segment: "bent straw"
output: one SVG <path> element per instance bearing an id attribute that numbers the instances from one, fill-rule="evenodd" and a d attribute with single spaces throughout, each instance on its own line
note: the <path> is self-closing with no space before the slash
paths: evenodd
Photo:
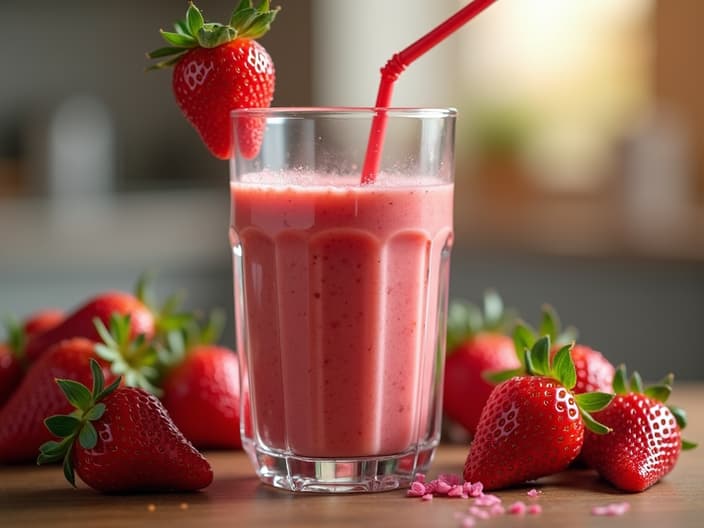
<path id="1" fill-rule="evenodd" d="M 386 110 L 390 105 L 394 83 L 407 66 L 472 19 L 497 0 L 474 0 L 435 28 L 400 52 L 393 55 L 381 70 L 381 77 L 375 106 L 376 112 L 372 122 L 361 179 L 361 184 L 370 184 L 374 182 L 379 171 L 381 154 L 386 128 L 387 115 Z"/>

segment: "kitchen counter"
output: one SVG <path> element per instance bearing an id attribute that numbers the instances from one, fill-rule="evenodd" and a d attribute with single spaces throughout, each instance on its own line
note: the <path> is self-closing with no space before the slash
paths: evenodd
<path id="1" fill-rule="evenodd" d="M 0 527 L 124 527 L 149 525 L 190 526 L 292 526 L 296 527 L 339 526 L 461 527 L 456 512 L 466 512 L 472 500 L 437 498 L 429 502 L 406 497 L 404 490 L 362 495 L 298 495 L 264 486 L 256 479 L 245 455 L 241 452 L 209 452 L 208 456 L 214 468 L 215 478 L 213 484 L 202 492 L 188 493 L 108 496 L 99 494 L 79 483 L 78 489 L 72 489 L 64 480 L 60 467 L 0 467 Z M 531 499 L 525 494 L 532 486 L 497 492 L 506 505 L 514 501 L 536 502 L 542 506 L 543 514 L 519 518 L 507 515 L 477 522 L 477 526 L 589 526 L 700 526 L 704 513 L 704 457 L 702 447 L 682 454 L 677 468 L 660 483 L 640 494 L 624 494 L 615 490 L 589 470 L 572 470 L 540 480 L 535 486 L 543 492 L 537 499 Z M 671 402 L 688 409 L 690 421 L 686 436 L 689 440 L 701 442 L 704 438 L 704 384 L 682 384 L 676 387 Z M 430 477 L 440 473 L 457 473 L 461 471 L 467 450 L 465 446 L 443 445 L 438 451 Z M 624 501 L 630 503 L 631 510 L 619 519 L 591 516 L 591 507 Z"/>

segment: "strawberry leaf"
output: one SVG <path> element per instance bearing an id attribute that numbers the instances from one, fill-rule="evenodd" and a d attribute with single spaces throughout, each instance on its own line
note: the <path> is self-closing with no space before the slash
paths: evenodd
<path id="1" fill-rule="evenodd" d="M 58 379 L 56 381 L 62 391 L 73 406 L 84 411 L 88 409 L 92 405 L 93 401 L 90 391 L 82 384 L 72 380 Z"/>
<path id="2" fill-rule="evenodd" d="M 485 326 L 489 328 L 500 328 L 503 322 L 504 314 L 504 310 L 503 301 L 496 291 L 492 290 L 486 290 L 483 301 Z"/>
<path id="3" fill-rule="evenodd" d="M 75 433 L 81 425 L 81 420 L 73 416 L 67 415 L 55 415 L 45 419 L 44 422 L 47 428 L 54 435 L 61 438 L 69 436 Z"/>
<path id="4" fill-rule="evenodd" d="M 98 437 L 97 432 L 93 424 L 89 420 L 83 424 L 83 425 L 80 431 L 78 439 L 79 439 L 79 444 L 85 449 L 93 449 L 97 443 Z"/>
<path id="5" fill-rule="evenodd" d="M 151 52 L 147 53 L 147 57 L 151 59 L 160 58 L 178 54 L 182 54 L 184 52 L 183 48 L 172 47 L 172 46 L 159 48 Z"/>
<path id="6" fill-rule="evenodd" d="M 111 334 L 111 333 L 106 327 L 101 319 L 97 317 L 93 318 L 93 323 L 97 332 L 99 336 L 106 345 L 111 348 L 118 348 L 118 344 Z"/>
<path id="7" fill-rule="evenodd" d="M 91 371 L 93 380 L 92 393 L 93 401 L 96 401 L 97 396 L 101 393 L 104 387 L 104 378 L 101 367 L 97 361 L 91 359 L 90 364 Z"/>
<path id="8" fill-rule="evenodd" d="M 550 352 L 550 337 L 546 335 L 537 340 L 531 350 L 531 357 L 534 372 L 541 375 L 548 375 L 550 371 L 549 350 Z"/>
<path id="9" fill-rule="evenodd" d="M 698 447 L 698 443 L 693 442 L 683 439 L 682 440 L 681 444 L 682 446 L 682 450 L 690 450 L 695 448 Z"/>
<path id="10" fill-rule="evenodd" d="M 100 419 L 103 415 L 105 411 L 106 407 L 104 403 L 101 402 L 94 405 L 89 411 L 85 413 L 84 417 L 86 420 L 93 421 Z"/>
<path id="11" fill-rule="evenodd" d="M 119 376 L 118 378 L 102 391 L 96 399 L 96 401 L 102 400 L 118 388 L 122 380 Z"/>
<path id="12" fill-rule="evenodd" d="M 554 340 L 557 336 L 560 326 L 559 317 L 553 307 L 549 305 L 544 305 L 542 309 L 542 318 L 537 332 L 541 335 L 548 335 Z"/>
<path id="13" fill-rule="evenodd" d="M 612 383 L 613 389 L 616 394 L 627 394 L 630 389 L 627 379 L 626 369 L 625 365 L 622 364 L 617 367 Z"/>
<path id="14" fill-rule="evenodd" d="M 522 365 L 525 367 L 525 361 L 524 363 L 525 356 L 524 354 L 525 350 L 530 349 L 535 341 L 534 333 L 523 323 L 518 323 L 514 329 L 513 336 L 514 346 L 518 357 Z"/>
<path id="15" fill-rule="evenodd" d="M 177 20 L 174 24 L 174 30 L 179 34 L 186 36 L 191 36 L 187 22 L 185 19 L 179 19 L 181 20 Z"/>
<path id="16" fill-rule="evenodd" d="M 75 476 L 71 456 L 71 451 L 69 450 L 64 457 L 63 465 L 63 469 L 64 475 L 68 482 L 74 487 L 76 487 L 75 482 Z"/>
<path id="17" fill-rule="evenodd" d="M 668 385 L 655 385 L 647 387 L 644 391 L 644 394 L 649 397 L 653 399 L 662 403 L 665 403 L 671 394 L 672 390 L 672 387 Z"/>
<path id="18" fill-rule="evenodd" d="M 189 35 L 180 32 L 176 33 L 159 30 L 163 38 L 170 46 L 182 48 L 192 48 L 198 46 L 198 41 L 193 37 Z"/>
<path id="19" fill-rule="evenodd" d="M 644 392 L 642 379 L 640 375 L 637 371 L 634 371 L 630 378 L 630 384 L 632 392 L 640 393 L 642 394 Z"/>
<path id="20" fill-rule="evenodd" d="M 612 394 L 601 392 L 593 392 L 589 393 L 575 394 L 575 400 L 580 408 L 588 413 L 600 411 L 609 405 L 615 396 Z"/>
<path id="21" fill-rule="evenodd" d="M 571 390 L 575 387 L 577 380 L 576 370 L 571 355 L 572 345 L 566 345 L 561 348 L 554 357 L 552 370 L 559 381 L 569 390 Z"/>
<path id="22" fill-rule="evenodd" d="M 667 407 L 671 412 L 675 418 L 678 425 L 680 429 L 685 429 L 687 425 L 687 414 L 685 410 L 679 407 L 673 406 L 672 405 Z"/>
<path id="23" fill-rule="evenodd" d="M 231 27 L 216 23 L 207 23 L 197 32 L 197 42 L 201 47 L 208 48 L 214 48 L 233 40 L 237 35 L 237 31 Z"/>
<path id="24" fill-rule="evenodd" d="M 580 408 L 580 413 L 582 417 L 584 423 L 587 428 L 591 431 L 597 434 L 604 434 L 611 433 L 612 429 L 597 421 L 592 417 L 590 413 Z"/>
<path id="25" fill-rule="evenodd" d="M 187 10 L 186 17 L 188 28 L 191 35 L 196 35 L 201 28 L 204 24 L 204 19 L 202 14 L 200 10 L 191 2 Z"/>

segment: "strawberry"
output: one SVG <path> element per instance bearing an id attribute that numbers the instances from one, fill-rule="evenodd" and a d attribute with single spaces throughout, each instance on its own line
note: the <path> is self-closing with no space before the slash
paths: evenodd
<path id="1" fill-rule="evenodd" d="M 35 312 L 26 318 L 23 324 L 23 330 L 28 337 L 32 337 L 42 333 L 58 325 L 65 319 L 66 315 L 62 310 L 51 308 L 45 308 Z"/>
<path id="2" fill-rule="evenodd" d="M 220 333 L 223 319 L 216 313 L 203 331 L 192 327 L 183 341 L 180 333 L 170 335 L 171 350 L 178 358 L 173 366 L 167 373 L 162 384 L 163 392 L 162 401 L 176 425 L 195 446 L 201 448 L 242 448 L 239 428 L 240 402 L 239 366 L 236 354 L 230 349 L 212 344 Z"/>
<path id="3" fill-rule="evenodd" d="M 611 401 L 612 395 L 598 392 L 575 395 L 572 391 L 576 383 L 576 372 L 570 356 L 570 346 L 564 346 L 551 359 L 549 335 L 536 340 L 532 349 L 524 351 L 528 375 L 512 377 L 497 386 L 491 394 L 483 411 L 464 467 L 464 479 L 472 482 L 481 481 L 486 489 L 503 488 L 564 470 L 578 455 L 582 447 L 585 425 L 597 433 L 606 433 L 609 429 L 593 419 L 589 413 L 601 409 Z"/>
<path id="4" fill-rule="evenodd" d="M 447 357 L 445 365 L 443 408 L 446 416 L 463 426 L 472 436 L 475 432 L 481 412 L 495 385 L 485 379 L 485 375 L 492 372 L 519 368 L 521 364 L 517 357 L 512 339 L 505 334 L 512 320 L 504 314 L 502 299 L 494 292 L 486 292 L 484 299 L 484 313 L 476 306 L 466 303 L 453 303 L 449 310 L 447 338 Z"/>
<path id="5" fill-rule="evenodd" d="M 577 379 L 573 392 L 577 394 L 592 392 L 612 392 L 612 382 L 615 371 L 613 364 L 600 352 L 584 344 L 574 344 L 571 349 L 571 356 L 575 366 Z M 526 325 L 522 324 L 517 325 L 514 331 L 514 339 L 516 346 L 516 350 L 521 350 L 526 347 L 530 347 L 536 340 L 538 335 L 549 335 L 555 344 L 551 351 L 553 357 L 562 345 L 575 340 L 577 331 L 573 326 L 562 331 L 558 314 L 550 305 L 544 305 L 542 319 L 537 334 Z"/>
<path id="6" fill-rule="evenodd" d="M 153 315 L 147 306 L 135 296 L 127 293 L 115 291 L 102 294 L 88 301 L 66 317 L 61 323 L 29 340 L 26 346 L 25 353 L 29 362 L 35 361 L 53 345 L 63 340 L 76 337 L 81 337 L 94 341 L 99 341 L 100 337 L 94 323 L 94 319 L 97 318 L 107 325 L 113 313 L 124 315 L 129 314 L 131 323 L 130 336 L 134 337 L 140 334 L 150 337 L 154 334 L 155 320 Z"/>
<path id="7" fill-rule="evenodd" d="M 156 491 L 174 490 L 185 491 L 201 489 L 212 483 L 213 474 L 209 463 L 188 441 L 172 422 L 163 406 L 155 396 L 139 388 L 119 386 L 119 378 L 107 387 L 98 363 L 92 360 L 90 365 L 93 375 L 92 390 L 75 380 L 57 379 L 56 383 L 75 409 L 71 414 L 51 416 L 45 420 L 46 428 L 62 440 L 51 440 L 41 446 L 41 452 L 37 461 L 40 464 L 63 460 L 64 473 L 68 481 L 75 487 L 75 473 L 89 486 L 101 492 Z"/>
<path id="8" fill-rule="evenodd" d="M 0 343 L 0 408 L 19 384 L 25 371 L 25 362 L 24 357 L 26 340 L 56 325 L 64 318 L 62 311 L 51 309 L 45 309 L 37 312 L 29 316 L 21 326 L 13 319 L 8 319 L 6 325 L 8 337 L 8 343 Z"/>
<path id="9" fill-rule="evenodd" d="M 90 380 L 89 360 L 98 359 L 111 380 L 118 375 L 123 375 L 127 385 L 140 387 L 158 392 L 152 383 L 158 374 L 157 367 L 158 360 L 156 347 L 141 334 L 134 339 L 129 337 L 131 327 L 130 316 L 120 316 L 113 314 L 110 320 L 110 332 L 99 319 L 95 317 L 96 332 L 104 342 L 97 343 L 85 338 L 74 338 L 62 341 L 52 347 L 31 365 L 18 388 L 0 412 L 0 462 L 21 462 L 33 459 L 42 442 L 50 438 L 42 423 L 43 418 L 50 414 L 69 412 L 67 405 L 54 381 L 57 377 L 74 379 L 81 382 Z"/>
<path id="10" fill-rule="evenodd" d="M 686 425 L 685 414 L 681 409 L 664 405 L 671 392 L 673 375 L 666 377 L 661 384 L 644 389 L 639 375 L 635 373 L 627 380 L 625 366 L 619 366 L 613 383 L 616 393 L 614 400 L 607 408 L 594 414 L 594 418 L 613 429 L 608 435 L 594 435 L 588 432 L 585 437 L 582 456 L 587 465 L 595 469 L 605 479 L 620 490 L 632 492 L 640 492 L 652 486 L 673 469 L 682 449 L 691 449 L 697 445 L 681 439 L 681 431 Z"/>
<path id="11" fill-rule="evenodd" d="M 153 65 L 150 70 L 175 66 L 172 81 L 173 90 L 177 103 L 187 119 L 195 128 L 213 155 L 221 159 L 229 159 L 232 153 L 233 137 L 230 113 L 234 109 L 270 107 L 274 92 L 275 74 L 273 61 L 264 48 L 255 41 L 269 30 L 278 10 L 269 8 L 270 0 L 263 0 L 256 9 L 250 0 L 241 0 L 231 17 L 228 25 L 206 23 L 200 10 L 191 2 L 188 7 L 185 20 L 175 23 L 176 32 L 160 31 L 168 46 L 147 54 L 150 59 L 171 57 Z M 237 132 L 239 150 L 243 157 L 250 159 L 257 155 L 263 134 L 263 122 L 253 117 L 238 121 Z"/>
<path id="12" fill-rule="evenodd" d="M 42 419 L 51 414 L 68 412 L 70 407 L 63 398 L 59 389 L 54 382 L 55 378 L 70 378 L 82 381 L 90 380 L 89 359 L 96 357 L 94 351 L 94 343 L 84 338 L 75 338 L 60 342 L 52 347 L 33 364 L 16 390 L 0 411 L 0 463 L 29 461 L 35 458 L 40 445 L 52 437 L 42 424 Z"/>

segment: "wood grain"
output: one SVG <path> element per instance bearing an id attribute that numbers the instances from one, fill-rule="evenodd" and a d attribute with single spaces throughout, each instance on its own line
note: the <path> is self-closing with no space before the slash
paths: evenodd
<path id="1" fill-rule="evenodd" d="M 471 504 L 469 500 L 437 498 L 430 502 L 407 498 L 402 490 L 376 494 L 336 496 L 332 495 L 297 495 L 264 486 L 256 479 L 245 455 L 240 452 L 211 452 L 208 456 L 215 470 L 215 482 L 206 490 L 196 493 L 107 496 L 98 494 L 80 484 L 77 490 L 66 485 L 59 467 L 0 467 L 0 527 L 125 527 L 149 525 L 168 525 L 174 528 L 190 526 L 234 526 L 351 527 L 355 526 L 460 527 L 454 514 L 466 511 Z M 682 454 L 677 468 L 663 481 L 644 493 L 624 494 L 615 490 L 589 470 L 571 470 L 539 481 L 537 485 L 543 492 L 536 500 L 526 496 L 529 486 L 497 493 L 505 502 L 535 500 L 543 507 L 543 514 L 519 519 L 508 515 L 478 522 L 476 526 L 568 526 L 572 527 L 591 526 L 701 526 L 704 519 L 704 454 L 699 449 Z M 686 437 L 695 441 L 704 440 L 704 384 L 676 387 L 672 401 L 689 410 L 690 422 Z M 439 449 L 431 474 L 461 472 L 467 450 L 465 446 L 444 445 Z M 619 519 L 591 516 L 590 511 L 593 506 L 624 501 L 631 503 L 631 510 Z"/>

